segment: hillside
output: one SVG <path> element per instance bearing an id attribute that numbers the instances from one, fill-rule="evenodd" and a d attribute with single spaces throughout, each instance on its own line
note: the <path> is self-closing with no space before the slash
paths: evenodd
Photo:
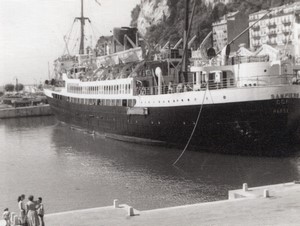
<path id="1" fill-rule="evenodd" d="M 185 7 L 185 0 L 165 0 L 161 1 L 157 0 L 142 0 L 141 3 L 134 8 L 131 13 L 132 17 L 131 26 L 137 27 L 146 40 L 150 43 L 156 43 L 163 44 L 170 40 L 173 44 L 182 37 L 183 29 Z M 213 6 L 212 1 L 197 0 L 196 4 L 195 13 L 191 29 L 191 37 L 197 34 L 197 38 L 195 41 L 195 45 L 199 45 L 204 38 L 212 30 L 211 24 L 216 21 L 225 14 L 229 12 L 233 12 L 238 10 L 248 15 L 253 12 L 294 2 L 300 0 L 233 0 L 228 4 L 218 3 Z M 195 0 L 190 0 L 190 14 Z"/>

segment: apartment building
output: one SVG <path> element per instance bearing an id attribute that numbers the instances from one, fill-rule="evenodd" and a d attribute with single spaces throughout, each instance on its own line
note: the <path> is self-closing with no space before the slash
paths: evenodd
<path id="1" fill-rule="evenodd" d="M 299 42 L 300 32 L 300 2 L 296 2 L 296 3 L 285 5 L 279 7 L 271 8 L 269 11 L 265 10 L 260 11 L 249 15 L 250 37 L 250 47 L 252 50 L 256 50 L 264 44 L 267 44 L 277 49 L 288 56 L 300 56 Z"/>
<path id="2" fill-rule="evenodd" d="M 245 30 L 248 26 L 248 17 L 246 16 L 242 13 L 238 11 L 237 12 L 233 12 L 225 15 L 218 21 L 212 24 L 213 30 L 213 46 L 216 51 L 221 51 L 224 47 L 226 45 L 233 40 Z M 237 39 L 230 45 L 231 51 L 231 52 L 235 52 L 239 49 L 239 45 L 243 43 L 247 49 L 249 46 L 249 32 L 247 31 Z"/>

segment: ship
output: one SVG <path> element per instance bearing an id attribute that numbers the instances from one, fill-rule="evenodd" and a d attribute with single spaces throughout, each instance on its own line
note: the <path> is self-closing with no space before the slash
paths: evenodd
<path id="1" fill-rule="evenodd" d="M 298 83 L 300 67 L 289 59 L 272 59 L 268 56 L 229 56 L 229 45 L 217 56 L 205 62 L 198 57 L 199 51 L 189 51 L 187 41 L 188 27 L 186 25 L 183 49 L 166 48 L 154 57 L 149 56 L 144 47 L 140 45 L 137 33 L 128 27 L 114 30 L 113 48 L 118 44 L 125 48 L 121 51 L 96 57 L 89 53 L 84 53 L 83 35 L 82 37 L 79 54 L 73 58 L 73 65 L 66 71 L 62 75 L 61 87 L 48 86 L 44 91 L 53 112 L 59 121 L 63 122 L 72 127 L 84 128 L 89 131 L 102 133 L 110 138 L 124 141 L 151 144 L 183 146 L 187 144 L 195 150 L 205 150 L 223 153 L 228 153 L 252 155 L 279 155 L 287 153 L 289 149 L 284 147 L 299 141 L 300 105 L 300 84 Z M 82 13 L 80 19 L 83 28 L 86 18 Z"/>

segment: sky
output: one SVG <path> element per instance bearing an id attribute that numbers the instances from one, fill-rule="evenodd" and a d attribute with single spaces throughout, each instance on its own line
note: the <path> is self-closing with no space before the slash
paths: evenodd
<path id="1" fill-rule="evenodd" d="M 36 84 L 48 79 L 48 61 L 50 66 L 50 74 L 52 74 L 53 68 L 53 61 L 66 52 L 64 36 L 68 37 L 71 32 L 68 48 L 71 53 L 77 53 L 79 45 L 78 37 L 80 26 L 79 20 L 72 25 L 75 17 L 80 17 L 80 9 L 81 0 L 0 0 L 0 86 L 10 83 L 15 83 L 17 78 L 19 83 L 28 84 Z M 131 11 L 142 0 L 96 0 L 84 0 L 84 16 L 91 20 L 91 25 L 86 25 L 86 46 L 90 45 L 94 46 L 98 37 L 102 35 L 111 35 L 111 32 L 114 27 L 129 26 L 131 19 Z"/>

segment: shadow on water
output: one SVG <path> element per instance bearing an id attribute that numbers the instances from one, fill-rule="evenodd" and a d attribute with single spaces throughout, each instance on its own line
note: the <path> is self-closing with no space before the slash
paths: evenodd
<path id="1" fill-rule="evenodd" d="M 227 198 L 228 190 L 241 188 L 243 182 L 247 182 L 250 187 L 271 184 L 282 183 L 300 179 L 300 152 L 293 156 L 279 158 L 226 155 L 197 151 L 186 151 L 174 168 L 172 164 L 183 150 L 176 148 L 142 145 L 106 139 L 103 135 L 93 135 L 77 130 L 72 129 L 68 126 L 57 122 L 54 117 L 41 117 L 0 121 L 0 140 L 3 144 L 0 149 L 0 155 L 5 157 L 0 160 L 0 180 L 5 183 L 0 184 L 0 203 L 13 209 L 15 204 L 15 197 L 22 193 L 40 195 L 44 197 L 48 213 L 69 210 L 112 205 L 112 200 L 118 198 L 121 203 L 126 203 L 140 210 L 218 200 Z"/>

